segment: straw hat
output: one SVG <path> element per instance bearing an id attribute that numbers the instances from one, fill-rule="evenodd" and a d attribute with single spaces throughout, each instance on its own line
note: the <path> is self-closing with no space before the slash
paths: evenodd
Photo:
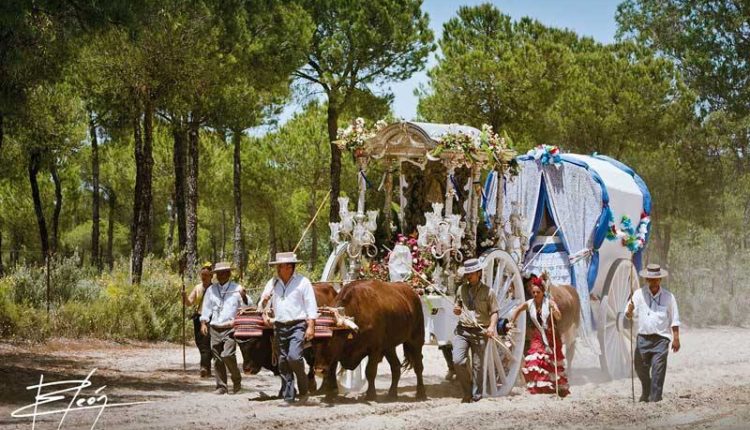
<path id="1" fill-rule="evenodd" d="M 656 264 L 648 264 L 647 267 L 639 272 L 640 276 L 647 279 L 654 279 L 665 278 L 668 276 L 668 272 L 660 267 L 660 265 Z"/>
<path id="2" fill-rule="evenodd" d="M 483 270 L 483 265 L 479 261 L 479 260 L 475 258 L 471 258 L 464 261 L 463 265 L 458 271 L 461 276 L 476 272 Z"/>
<path id="3" fill-rule="evenodd" d="M 300 263 L 301 261 L 297 259 L 296 253 L 292 252 L 281 252 L 276 254 L 275 260 L 268 263 L 269 265 L 292 264 Z"/>
<path id="4" fill-rule="evenodd" d="M 229 262 L 219 262 L 217 263 L 216 263 L 213 270 L 215 273 L 218 272 L 230 271 L 232 270 L 231 263 Z"/>

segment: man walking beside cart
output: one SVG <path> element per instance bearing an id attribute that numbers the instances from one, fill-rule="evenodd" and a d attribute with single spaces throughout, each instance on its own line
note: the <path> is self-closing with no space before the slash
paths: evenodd
<path id="1" fill-rule="evenodd" d="M 227 262 L 220 262 L 215 265 L 214 270 L 218 283 L 211 285 L 207 290 L 203 302 L 203 308 L 201 314 L 201 332 L 204 336 L 210 333 L 210 342 L 214 363 L 216 386 L 215 394 L 228 394 L 227 369 L 231 375 L 233 386 L 232 394 L 239 392 L 241 388 L 241 376 L 236 359 L 236 342 L 234 338 L 233 322 L 239 308 L 243 302 L 247 303 L 247 297 L 244 289 L 238 284 L 230 279 L 231 275 L 231 264 Z"/>
<path id="2" fill-rule="evenodd" d="M 634 358 L 634 367 L 642 385 L 641 402 L 658 402 L 662 400 L 662 392 L 665 379 L 670 341 L 674 352 L 678 352 L 680 348 L 679 328 L 680 324 L 678 308 L 676 301 L 672 293 L 661 287 L 661 279 L 668 277 L 668 272 L 656 264 L 649 264 L 639 275 L 647 280 L 648 285 L 636 290 L 627 306 L 626 317 L 632 320 L 634 313 L 637 318 L 638 333 Z"/>
<path id="3" fill-rule="evenodd" d="M 285 406 L 293 404 L 295 399 L 295 376 L 298 384 L 300 401 L 304 402 L 308 394 L 308 381 L 305 371 L 303 359 L 304 342 L 313 340 L 315 319 L 317 318 L 317 304 L 312 284 L 306 277 L 294 273 L 296 265 L 299 261 L 293 252 L 277 253 L 275 261 L 270 262 L 269 265 L 276 266 L 277 276 L 268 281 L 261 296 L 261 307 L 265 307 L 266 303 L 270 300 L 274 313 L 274 348 L 279 352 L 278 366 L 282 382 L 282 394 Z"/>
<path id="4" fill-rule="evenodd" d="M 497 299 L 488 286 L 481 282 L 482 266 L 478 259 L 474 258 L 465 261 L 461 271 L 464 277 L 464 282 L 458 287 L 454 312 L 459 318 L 453 342 L 453 360 L 455 372 L 462 389 L 462 403 L 469 403 L 479 401 L 482 397 L 482 363 L 488 339 L 497 336 L 498 306 Z M 471 362 L 472 372 L 469 371 L 469 356 L 471 356 Z"/>

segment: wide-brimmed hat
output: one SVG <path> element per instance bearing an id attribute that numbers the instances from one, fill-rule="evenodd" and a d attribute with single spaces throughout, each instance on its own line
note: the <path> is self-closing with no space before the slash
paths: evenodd
<path id="1" fill-rule="evenodd" d="M 656 264 L 648 264 L 647 267 L 639 272 L 640 276 L 647 279 L 653 279 L 666 278 L 668 275 L 668 271 L 662 269 L 660 265 Z"/>
<path id="2" fill-rule="evenodd" d="M 269 265 L 290 264 L 294 264 L 302 262 L 297 259 L 297 255 L 293 252 L 281 252 L 276 254 L 275 260 L 268 263 Z"/>
<path id="3" fill-rule="evenodd" d="M 478 259 L 472 258 L 464 261 L 463 265 L 458 271 L 461 276 L 480 271 L 483 269 L 483 266 Z"/>
<path id="4" fill-rule="evenodd" d="M 214 265 L 213 271 L 216 272 L 232 271 L 232 266 L 230 262 L 219 262 Z"/>

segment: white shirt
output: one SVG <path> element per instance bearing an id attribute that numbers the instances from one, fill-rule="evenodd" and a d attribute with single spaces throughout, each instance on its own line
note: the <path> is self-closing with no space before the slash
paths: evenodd
<path id="1" fill-rule="evenodd" d="M 211 326 L 222 326 L 232 323 L 242 302 L 240 294 L 241 286 L 233 281 L 229 281 L 223 285 L 215 283 L 208 287 L 204 295 L 203 304 L 200 320 L 206 322 L 210 321 Z"/>
<path id="2" fill-rule="evenodd" d="M 271 303 L 274 313 L 275 321 L 284 323 L 301 320 L 316 319 L 318 316 L 317 305 L 313 288 L 309 280 L 304 276 L 293 274 L 288 283 L 284 284 L 282 280 L 276 277 L 270 279 L 267 283 L 261 296 L 260 303 L 270 296 L 271 298 Z"/>
<path id="3" fill-rule="evenodd" d="M 661 286 L 656 295 L 652 295 L 648 286 L 644 286 L 633 293 L 632 300 L 634 304 L 634 314 L 637 319 L 638 330 L 638 334 L 649 335 L 658 335 L 672 340 L 672 327 L 680 327 L 679 313 L 676 301 L 672 294 Z"/>

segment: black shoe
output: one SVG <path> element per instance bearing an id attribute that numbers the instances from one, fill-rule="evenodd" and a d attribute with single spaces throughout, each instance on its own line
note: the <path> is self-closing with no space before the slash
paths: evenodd
<path id="1" fill-rule="evenodd" d="M 480 395 L 473 395 L 471 399 L 472 402 L 477 402 L 481 400 L 482 398 L 482 396 Z"/>
<path id="2" fill-rule="evenodd" d="M 639 402 L 648 402 L 649 400 L 648 401 L 648 396 L 642 396 L 639 398 Z"/>
<path id="3" fill-rule="evenodd" d="M 238 382 L 233 384 L 232 394 L 235 394 L 241 391 L 241 382 Z"/>
<path id="4" fill-rule="evenodd" d="M 222 395 L 227 394 L 227 390 L 223 388 L 217 388 L 213 393 L 213 394 Z"/>

